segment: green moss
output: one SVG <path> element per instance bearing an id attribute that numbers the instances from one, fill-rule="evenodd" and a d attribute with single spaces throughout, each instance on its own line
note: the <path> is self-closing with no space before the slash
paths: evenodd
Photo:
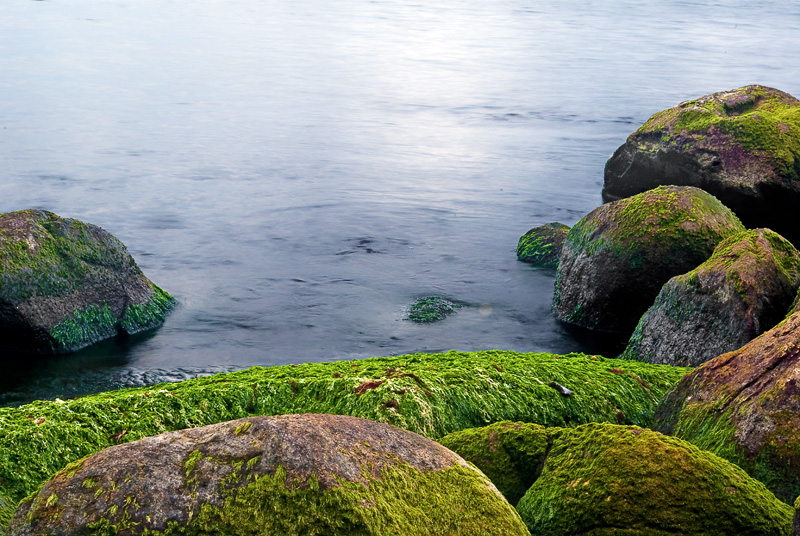
<path id="1" fill-rule="evenodd" d="M 117 320 L 106 303 L 101 307 L 92 305 L 82 310 L 75 310 L 71 317 L 50 328 L 51 345 L 53 353 L 62 353 L 75 350 L 113 336 L 117 333 Z"/>
<path id="2" fill-rule="evenodd" d="M 461 305 L 450 301 L 440 297 L 432 296 L 419 299 L 410 308 L 406 319 L 418 323 L 428 323 L 442 320 L 447 316 L 455 312 Z"/>
<path id="3" fill-rule="evenodd" d="M 167 313 L 174 307 L 176 302 L 174 298 L 166 292 L 157 286 L 153 284 L 153 288 L 154 294 L 147 303 L 136 305 L 127 306 L 119 324 L 120 328 L 129 334 L 134 334 L 163 324 L 166 318 Z"/>
<path id="4" fill-rule="evenodd" d="M 635 134 L 660 133 L 662 142 L 670 142 L 676 145 L 684 143 L 687 137 L 698 139 L 700 134 L 714 133 L 727 137 L 732 144 L 770 159 L 775 163 L 778 171 L 781 175 L 797 177 L 800 169 L 800 106 L 779 93 L 760 86 L 751 86 L 686 102 L 678 106 L 658 113 L 649 119 Z"/>
<path id="5" fill-rule="evenodd" d="M 554 222 L 530 230 L 519 239 L 516 251 L 517 257 L 521 261 L 530 263 L 538 267 L 552 269 L 557 268 L 563 243 L 569 230 L 568 226 Z"/>
<path id="6" fill-rule="evenodd" d="M 532 422 L 549 426 L 572 426 L 594 420 L 649 425 L 656 402 L 688 370 L 577 354 L 561 355 L 489 351 L 436 354 L 414 354 L 395 357 L 250 369 L 157 386 L 108 392 L 67 401 L 40 401 L 15 408 L 0 408 L 0 491 L 18 502 L 64 465 L 112 445 L 166 432 L 255 415 L 273 415 L 295 413 L 327 413 L 357 416 L 391 424 L 435 439 L 451 432 L 504 420 Z M 547 384 L 553 380 L 576 393 L 564 398 Z M 623 369 L 634 374 L 613 373 L 610 369 Z M 397 405 L 385 404 L 391 398 Z"/>
<path id="7" fill-rule="evenodd" d="M 517 422 L 503 421 L 484 427 L 464 430 L 447 435 L 439 440 L 442 445 L 455 452 L 478 468 L 485 474 L 512 505 L 516 504 L 538 477 L 548 448 L 547 430 L 540 425 Z"/>
<path id="8" fill-rule="evenodd" d="M 381 472 L 379 479 L 371 479 L 368 486 L 339 479 L 339 485 L 323 491 L 313 476 L 306 482 L 289 481 L 283 468 L 279 467 L 274 475 L 264 475 L 223 491 L 224 503 L 220 506 L 203 503 L 184 527 L 172 521 L 166 530 L 148 530 L 147 534 L 154 536 L 182 535 L 257 536 L 265 534 L 298 535 L 317 534 L 352 536 L 462 534 L 475 536 L 489 534 L 524 536 L 528 533 L 515 511 L 495 494 L 473 470 L 456 465 L 444 470 L 423 473 L 404 464 Z M 88 535 L 95 536 L 119 533 L 125 526 L 124 511 L 117 510 L 90 524 Z"/>
<path id="9" fill-rule="evenodd" d="M 681 440 L 636 427 L 623 427 L 606 424 L 589 424 L 573 429 L 549 430 L 551 446 L 540 476 L 519 503 L 518 510 L 533 535 L 572 534 L 611 534 L 617 528 L 632 534 L 651 535 L 685 534 L 706 535 L 750 534 L 755 535 L 791 535 L 792 508 L 778 500 L 762 485 L 730 462 Z"/>
<path id="10" fill-rule="evenodd" d="M 246 432 L 252 426 L 252 422 L 245 422 L 239 426 L 234 431 L 235 435 L 240 435 Z"/>
<path id="11" fill-rule="evenodd" d="M 11 519 L 16 510 L 18 501 L 13 500 L 13 499 L 5 494 L 0 489 L 0 534 L 5 534 Z"/>
<path id="12" fill-rule="evenodd" d="M 194 450 L 187 459 L 184 463 L 184 468 L 187 478 L 189 477 L 196 467 L 197 463 L 203 458 L 202 452 L 198 450 Z"/>

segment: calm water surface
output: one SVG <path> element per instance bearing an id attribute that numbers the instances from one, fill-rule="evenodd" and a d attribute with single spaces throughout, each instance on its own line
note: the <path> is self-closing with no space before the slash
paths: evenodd
<path id="1" fill-rule="evenodd" d="M 558 0 L 444 0 L 427 5 L 400 0 L 191 0 L 3 0 L 0 15 L 0 212 L 36 207 L 100 225 L 124 242 L 145 273 L 181 302 L 162 329 L 126 342 L 112 342 L 60 359 L 7 364 L 0 385 L 0 405 L 174 379 L 244 367 L 443 350 L 600 351 L 612 355 L 615 347 L 567 330 L 549 312 L 554 276 L 516 261 L 514 250 L 520 234 L 550 220 L 572 224 L 599 204 L 604 163 L 613 150 L 652 113 L 692 97 L 758 82 L 800 95 L 797 61 L 800 10 L 794 2 L 761 1 L 689 2 Z M 418 325 L 402 320 L 409 303 L 429 294 L 449 296 L 468 305 L 438 325 Z"/>

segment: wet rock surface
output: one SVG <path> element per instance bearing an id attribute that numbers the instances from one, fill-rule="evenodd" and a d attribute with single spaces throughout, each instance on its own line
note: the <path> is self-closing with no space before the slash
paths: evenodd
<path id="1" fill-rule="evenodd" d="M 685 376 L 674 390 L 666 395 L 659 404 L 656 414 L 656 428 L 664 432 L 672 434 L 719 454 L 744 468 L 751 475 L 761 481 L 783 501 L 792 502 L 800 493 L 800 398 L 800 313 L 794 313 L 784 321 L 739 349 L 716 357 Z"/>
<path id="2" fill-rule="evenodd" d="M 7 352 L 25 352 L 41 354 L 55 354 L 73 351 L 118 334 L 132 334 L 161 325 L 175 300 L 144 276 L 122 243 L 101 228 L 40 210 L 24 210 L 0 215 L 0 337 Z"/>
<path id="3" fill-rule="evenodd" d="M 734 90 L 716 93 L 683 103 L 654 115 L 615 152 L 606 164 L 603 194 L 604 200 L 609 201 L 631 196 L 660 185 L 682 185 L 699 187 L 713 194 L 734 211 L 748 227 L 769 227 L 796 244 L 800 241 L 800 232 L 795 223 L 796 208 L 800 202 L 800 101 L 787 93 L 766 86 L 752 85 Z"/>
<path id="4" fill-rule="evenodd" d="M 758 229 L 743 232 L 722 241 L 708 260 L 692 271 L 669 280 L 661 290 L 654 303 L 641 319 L 622 357 L 656 363 L 684 366 L 697 366 L 723 353 L 735 350 L 775 325 L 786 316 L 800 285 L 800 253 L 784 238 L 768 229 Z"/>
<path id="5" fill-rule="evenodd" d="M 527 534 L 519 516 L 482 474 L 467 465 L 460 457 L 429 439 L 391 426 L 353 417 L 313 414 L 249 418 L 155 436 L 105 450 L 66 467 L 21 505 L 10 525 L 9 535 L 112 533 L 139 534 L 342 534 Z"/>
<path id="6" fill-rule="evenodd" d="M 553 269 L 557 268 L 563 244 L 570 228 L 564 224 L 553 222 L 531 229 L 519 239 L 516 252 L 518 260 L 529 263 L 540 268 Z"/>
<path id="7" fill-rule="evenodd" d="M 693 187 L 662 186 L 647 192 L 598 207 L 574 226 L 567 235 L 558 266 L 553 306 L 559 320 L 591 329 L 631 333 L 644 312 L 650 307 L 661 288 L 671 278 L 695 268 L 710 256 L 720 241 L 745 229 L 737 217 L 710 194 Z"/>

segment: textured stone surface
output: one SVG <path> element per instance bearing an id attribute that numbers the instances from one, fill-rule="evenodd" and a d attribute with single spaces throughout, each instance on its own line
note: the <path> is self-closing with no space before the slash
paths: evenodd
<path id="1" fill-rule="evenodd" d="M 173 298 L 149 281 L 142 273 L 122 243 L 101 228 L 38 209 L 0 214 L 0 335 L 5 350 L 46 354 L 70 352 L 121 333 L 130 334 L 155 327 L 163 323 L 166 313 L 174 302 Z"/>
<path id="2" fill-rule="evenodd" d="M 9 535 L 76 534 L 202 534 L 247 536 L 269 534 L 391 535 L 414 534 L 469 534 L 526 535 L 525 528 L 516 512 L 486 478 L 451 451 L 419 435 L 380 423 L 348 416 L 303 414 L 268 417 L 253 417 L 151 437 L 110 448 L 68 466 L 46 483 L 36 495 L 24 500 L 9 526 Z"/>
<path id="3" fill-rule="evenodd" d="M 785 239 L 767 228 L 742 232 L 721 242 L 708 260 L 691 272 L 670 279 L 661 290 L 654 303 L 642 317 L 622 357 L 656 363 L 684 366 L 697 366 L 723 353 L 737 349 L 778 323 L 786 316 L 800 285 L 800 253 Z"/>
<path id="4" fill-rule="evenodd" d="M 557 268 L 563 244 L 570 228 L 564 224 L 553 222 L 531 229 L 519 239 L 516 252 L 518 260 L 529 263 L 537 267 L 553 269 Z"/>
<path id="5" fill-rule="evenodd" d="M 643 313 L 650 307 L 661 288 L 670 278 L 695 268 L 710 256 L 720 241 L 745 229 L 734 214 L 711 195 L 697 188 L 669 186 L 662 187 L 599 207 L 577 223 L 568 233 L 559 262 L 553 303 L 556 314 L 560 320 L 588 328 L 607 331 L 632 332 Z"/>
<path id="6" fill-rule="evenodd" d="M 791 502 L 800 494 L 800 312 L 795 314 L 739 349 L 716 357 L 685 376 L 674 390 L 662 399 L 656 412 L 656 427 L 665 433 L 673 434 L 737 463 L 765 485 L 784 501 Z"/>
<path id="7" fill-rule="evenodd" d="M 621 146 L 607 162 L 603 195 L 606 201 L 627 197 L 661 185 L 683 185 L 700 187 L 716 196 L 736 213 L 748 227 L 769 227 L 798 245 L 800 229 L 796 224 L 796 208 L 800 203 L 800 101 L 788 94 L 772 88 L 752 85 L 695 99 L 655 114 Z"/>

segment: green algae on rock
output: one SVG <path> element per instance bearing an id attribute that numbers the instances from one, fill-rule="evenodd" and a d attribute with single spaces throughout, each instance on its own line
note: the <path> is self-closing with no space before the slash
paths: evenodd
<path id="1" fill-rule="evenodd" d="M 660 401 L 656 415 L 656 428 L 665 433 L 672 434 L 736 463 L 752 476 L 763 483 L 780 499 L 790 503 L 800 494 L 800 389 L 800 313 L 796 313 L 739 349 L 714 358 L 684 377 L 675 389 Z"/>
<path id="2" fill-rule="evenodd" d="M 564 224 L 553 222 L 531 229 L 519 239 L 516 251 L 518 260 L 543 268 L 553 269 L 557 268 L 562 247 L 570 228 Z"/>
<path id="3" fill-rule="evenodd" d="M 620 332 L 632 332 L 644 312 L 650 307 L 661 288 L 670 278 L 695 268 L 710 256 L 720 241 L 745 229 L 738 218 L 714 197 L 700 189 L 691 187 L 663 186 L 647 192 L 601 206 L 582 219 L 569 231 L 563 248 L 557 273 L 553 305 L 559 320 L 591 329 Z"/>
<path id="4" fill-rule="evenodd" d="M 682 103 L 654 115 L 619 148 L 606 164 L 603 196 L 606 201 L 631 196 L 660 185 L 683 185 L 700 187 L 716 196 L 742 219 L 748 227 L 769 227 L 798 245 L 800 237 L 795 218 L 796 208 L 800 202 L 800 101 L 788 94 L 769 87 L 753 85 L 733 90 L 716 93 Z"/>
<path id="5" fill-rule="evenodd" d="M 722 536 L 741 534 L 770 536 L 791 534 L 792 508 L 780 501 L 762 485 L 730 462 L 681 440 L 637 427 L 593 423 L 570 429 L 549 429 L 547 453 L 539 476 L 516 507 L 533 536 L 628 534 L 662 536 L 673 534 L 690 534 L 698 536 Z"/>
<path id="6" fill-rule="evenodd" d="M 484 351 L 426 354 L 251 369 L 144 388 L 134 388 L 91 395 L 72 400 L 40 401 L 14 408 L 0 408 L 0 492 L 18 502 L 66 464 L 120 442 L 126 442 L 161 433 L 257 415 L 273 415 L 310 412 L 352 415 L 390 424 L 436 439 L 452 432 L 504 420 L 525 421 L 550 426 L 572 426 L 596 420 L 649 426 L 656 403 L 689 369 L 576 354 L 563 355 Z M 575 394 L 565 398 L 547 384 L 552 381 L 569 387 Z"/>
<path id="7" fill-rule="evenodd" d="M 449 434 L 438 440 L 442 444 L 476 466 L 485 474 L 512 505 L 516 505 L 538 477 L 549 446 L 547 429 L 540 425 L 520 422 L 503 421 L 484 427 L 467 429 Z"/>
<path id="8" fill-rule="evenodd" d="M 0 333 L 5 350 L 46 354 L 56 354 L 74 351 L 120 333 L 133 334 L 159 326 L 174 303 L 174 299 L 144 276 L 122 243 L 101 228 L 40 210 L 26 210 L 0 214 Z"/>
<path id="9" fill-rule="evenodd" d="M 436 322 L 442 320 L 447 316 L 455 312 L 461 305 L 441 297 L 435 296 L 429 296 L 418 300 L 410 306 L 406 319 L 418 323 L 427 323 Z"/>
<path id="10" fill-rule="evenodd" d="M 470 535 L 527 536 L 527 531 L 519 516 L 486 477 L 455 454 L 425 437 L 381 423 L 347 416 L 306 414 L 249 418 L 159 435 L 105 449 L 56 474 L 35 494 L 23 501 L 9 528 L 9 536 L 29 536 L 60 533 L 98 535 L 125 533 L 130 535 L 207 534 L 236 536 L 325 534 L 330 535 Z"/>
<path id="11" fill-rule="evenodd" d="M 790 307 L 800 285 L 800 253 L 784 238 L 768 229 L 747 230 L 730 237 L 719 244 L 710 258 L 691 272 L 670 279 L 659 292 L 654 304 L 642 317 L 621 358 L 684 366 L 697 366 L 721 354 L 737 349 L 781 321 Z"/>

